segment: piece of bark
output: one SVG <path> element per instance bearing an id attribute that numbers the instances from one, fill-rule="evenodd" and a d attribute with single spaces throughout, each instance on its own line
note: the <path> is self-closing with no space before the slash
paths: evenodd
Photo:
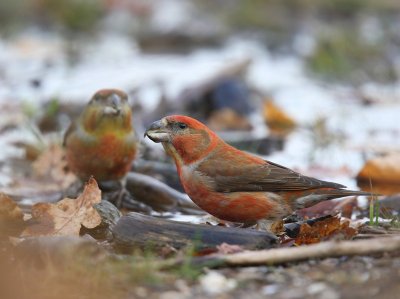
<path id="1" fill-rule="evenodd" d="M 126 178 L 126 189 L 132 194 L 135 199 L 144 203 L 152 207 L 156 211 L 161 212 L 170 211 L 168 212 L 177 211 L 189 214 L 204 214 L 190 199 L 187 195 L 180 192 L 157 180 L 152 177 L 138 173 L 130 172 Z"/>
<path id="2" fill-rule="evenodd" d="M 331 241 L 305 246 L 285 248 L 276 248 L 268 250 L 252 251 L 247 251 L 239 253 L 227 255 L 215 255 L 204 257 L 193 258 L 191 262 L 193 266 L 222 267 L 245 266 L 268 265 L 273 265 L 318 258 L 349 256 L 368 255 L 381 253 L 400 252 L 400 235 L 395 237 L 382 239 L 374 239 L 351 241 Z M 166 267 L 172 267 L 181 264 L 181 261 L 174 264 L 166 264 Z"/>
<path id="3" fill-rule="evenodd" d="M 167 245 L 177 248 L 181 248 L 189 245 L 193 245 L 200 249 L 214 247 L 223 243 L 234 245 L 239 245 L 247 249 L 252 249 L 271 248 L 277 244 L 277 238 L 271 233 L 248 229 L 232 228 L 179 222 L 135 213 L 129 213 L 121 218 L 113 229 L 114 241 L 117 249 L 127 252 L 135 247 L 144 247 L 148 246 L 155 247 L 161 247 Z"/>

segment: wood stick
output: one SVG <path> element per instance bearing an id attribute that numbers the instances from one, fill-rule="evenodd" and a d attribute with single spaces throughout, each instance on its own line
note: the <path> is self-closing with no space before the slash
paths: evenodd
<path id="1" fill-rule="evenodd" d="M 193 265 L 198 266 L 218 267 L 227 266 L 275 265 L 289 262 L 300 261 L 309 259 L 346 256 L 367 255 L 381 253 L 400 251 L 400 236 L 382 239 L 350 241 L 329 241 L 311 245 L 305 246 L 285 248 L 276 248 L 268 250 L 252 251 L 245 251 L 240 253 L 225 255 L 218 255 L 196 258 L 192 260 Z"/>
<path id="2" fill-rule="evenodd" d="M 150 206 L 157 211 L 170 211 L 175 208 L 176 210 L 190 214 L 206 214 L 198 208 L 190 199 L 187 195 L 172 188 L 160 181 L 150 176 L 133 172 L 129 172 L 126 178 L 126 189 L 134 196 L 136 200 L 141 201 Z"/>

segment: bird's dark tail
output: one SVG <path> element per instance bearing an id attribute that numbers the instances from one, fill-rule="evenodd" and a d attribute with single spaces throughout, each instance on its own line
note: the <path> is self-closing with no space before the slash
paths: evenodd
<path id="1" fill-rule="evenodd" d="M 311 189 L 310 193 L 295 200 L 296 206 L 297 209 L 306 208 L 314 205 L 320 202 L 337 198 L 349 196 L 379 196 L 379 194 L 371 193 L 372 192 L 359 191 L 340 189 L 317 189 L 313 191 Z"/>
<path id="2" fill-rule="evenodd" d="M 380 196 L 380 194 L 372 193 L 373 192 L 360 191 L 350 190 L 338 189 L 340 190 L 332 190 L 332 193 L 335 194 L 335 191 L 336 191 L 336 194 L 340 195 L 337 197 L 352 196 Z"/>

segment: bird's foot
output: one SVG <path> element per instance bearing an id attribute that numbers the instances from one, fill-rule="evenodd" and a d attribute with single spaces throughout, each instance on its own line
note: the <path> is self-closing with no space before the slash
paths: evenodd
<path id="1" fill-rule="evenodd" d="M 125 187 L 123 187 L 119 190 L 114 202 L 116 207 L 119 209 L 122 208 L 123 203 L 124 199 L 124 198 L 127 194 L 129 196 L 128 192 Z"/>
<path id="2" fill-rule="evenodd" d="M 110 181 L 106 182 L 100 182 L 100 188 L 103 192 L 103 199 L 107 200 L 114 204 L 118 209 L 125 209 L 131 211 L 147 213 L 151 213 L 152 209 L 147 205 L 136 200 L 135 199 L 129 190 L 126 189 L 125 185 L 125 181 Z"/>
<path id="3" fill-rule="evenodd" d="M 271 220 L 264 219 L 257 221 L 256 228 L 256 229 L 261 230 L 266 230 L 275 234 L 278 234 L 283 232 L 284 230 L 284 224 L 283 220 Z"/>

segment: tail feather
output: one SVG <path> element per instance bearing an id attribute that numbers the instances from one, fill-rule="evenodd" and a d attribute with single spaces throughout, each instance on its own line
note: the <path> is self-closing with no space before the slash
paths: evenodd
<path id="1" fill-rule="evenodd" d="M 332 190 L 332 194 L 337 194 L 338 196 L 336 197 L 353 196 L 379 196 L 380 194 L 373 193 L 371 192 L 362 191 L 348 190 L 340 189 L 338 190 Z"/>
<path id="2" fill-rule="evenodd" d="M 372 193 L 370 192 L 339 189 L 334 189 L 328 190 L 316 190 L 304 196 L 297 198 L 295 202 L 296 209 L 306 208 L 314 205 L 320 202 L 337 198 L 349 196 L 378 196 L 379 194 Z"/>

